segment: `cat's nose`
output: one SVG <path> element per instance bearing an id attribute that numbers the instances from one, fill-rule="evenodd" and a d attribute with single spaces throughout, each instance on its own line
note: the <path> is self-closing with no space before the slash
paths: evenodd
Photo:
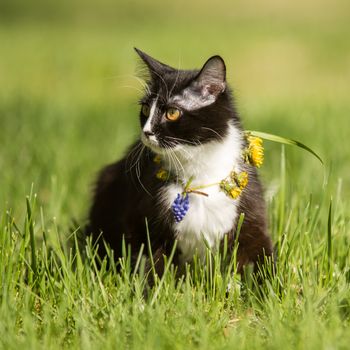
<path id="1" fill-rule="evenodd" d="M 154 134 L 154 133 L 150 131 L 144 131 L 145 136 L 148 138 L 155 135 Z"/>

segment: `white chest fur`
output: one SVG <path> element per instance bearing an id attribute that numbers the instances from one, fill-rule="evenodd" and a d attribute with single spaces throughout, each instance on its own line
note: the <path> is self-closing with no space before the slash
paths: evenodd
<path id="1" fill-rule="evenodd" d="M 190 203 L 190 207 L 186 215 L 182 221 L 178 223 L 174 223 L 174 229 L 178 242 L 178 246 L 182 254 L 180 258 L 184 261 L 190 261 L 196 252 L 198 256 L 203 257 L 205 253 L 205 240 L 211 248 L 216 247 L 217 242 L 221 240 L 224 234 L 231 230 L 237 215 L 237 207 L 238 201 L 230 199 L 222 192 L 221 193 L 217 187 L 204 190 L 209 196 L 207 197 L 196 194 L 189 194 Z M 167 187 L 164 191 L 164 196 L 167 201 L 169 207 L 171 204 L 176 197 L 177 193 L 181 193 L 182 187 L 174 184 Z"/>
<path id="2" fill-rule="evenodd" d="M 233 200 L 220 190 L 219 186 L 215 185 L 201 190 L 207 193 L 209 197 L 193 193 L 189 193 L 190 207 L 182 222 L 172 224 L 177 239 L 182 261 L 190 261 L 195 253 L 204 258 L 205 250 L 205 240 L 211 248 L 215 248 L 218 242 L 223 238 L 224 234 L 231 230 L 238 215 L 237 210 L 239 199 Z M 199 146 L 179 146 L 175 151 L 176 156 L 181 163 L 181 166 L 177 165 L 179 182 L 169 184 L 162 189 L 161 197 L 165 208 L 169 209 L 177 195 L 183 191 L 183 185 L 192 175 L 193 179 L 191 187 L 201 186 L 218 182 L 227 177 L 232 170 L 238 171 L 241 157 L 242 139 L 239 131 L 230 125 L 230 132 L 221 142 L 214 142 Z"/>

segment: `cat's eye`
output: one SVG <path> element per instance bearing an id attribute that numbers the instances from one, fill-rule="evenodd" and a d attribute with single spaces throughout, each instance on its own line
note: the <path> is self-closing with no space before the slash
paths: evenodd
<path id="1" fill-rule="evenodd" d="M 175 121 L 179 119 L 181 115 L 181 111 L 175 108 L 169 108 L 166 113 L 166 119 L 168 119 L 170 121 Z"/>
<path id="2" fill-rule="evenodd" d="M 143 104 L 141 110 L 142 114 L 147 117 L 149 116 L 150 112 L 150 108 L 147 104 Z"/>

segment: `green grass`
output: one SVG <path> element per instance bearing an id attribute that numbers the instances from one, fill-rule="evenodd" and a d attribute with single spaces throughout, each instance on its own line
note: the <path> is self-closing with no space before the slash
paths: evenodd
<path id="1" fill-rule="evenodd" d="M 118 348 L 278 349 L 347 349 L 350 342 L 350 278 L 349 237 L 350 151 L 348 144 L 350 105 L 348 85 L 350 79 L 349 4 L 344 1 L 298 1 L 282 5 L 276 1 L 221 1 L 214 9 L 209 1 L 164 3 L 159 1 L 148 3 L 101 1 L 98 6 L 91 1 L 71 3 L 63 1 L 53 9 L 44 1 L 29 2 L 3 1 L 0 7 L 0 285 L 0 349 L 75 348 Z M 207 266 L 200 266 L 176 282 L 173 267 L 151 289 L 146 286 L 144 274 L 132 275 L 127 258 L 119 275 L 113 265 L 98 270 L 93 258 L 95 250 L 89 244 L 79 252 L 75 248 L 75 234 L 71 229 L 72 219 L 84 224 L 90 200 L 91 186 L 100 167 L 122 156 L 126 148 L 138 135 L 137 106 L 140 84 L 133 78 L 137 61 L 132 46 L 137 46 L 169 64 L 186 68 L 198 67 L 211 55 L 218 53 L 225 58 L 228 68 L 228 80 L 234 87 L 237 105 L 247 129 L 264 131 L 299 140 L 315 150 L 325 161 L 324 169 L 311 155 L 301 150 L 265 142 L 266 150 L 265 162 L 261 172 L 269 208 L 270 232 L 279 249 L 276 276 L 257 290 L 251 278 L 244 282 L 232 272 L 235 263 L 221 266 L 219 256 L 208 254 Z M 225 291 L 228 283 L 232 286 L 227 296 Z"/>

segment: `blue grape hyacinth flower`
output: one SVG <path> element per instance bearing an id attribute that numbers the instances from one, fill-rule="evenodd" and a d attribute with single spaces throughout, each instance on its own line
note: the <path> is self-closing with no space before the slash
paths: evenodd
<path id="1" fill-rule="evenodd" d="M 172 204 L 171 209 L 175 219 L 176 223 L 178 223 L 182 221 L 189 209 L 189 197 L 187 192 L 183 195 L 179 193 L 176 198 Z"/>

